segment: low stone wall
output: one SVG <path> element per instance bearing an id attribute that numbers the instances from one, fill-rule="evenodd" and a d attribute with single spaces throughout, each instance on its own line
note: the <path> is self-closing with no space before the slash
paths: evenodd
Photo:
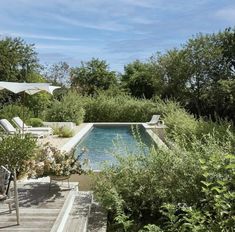
<path id="1" fill-rule="evenodd" d="M 100 173 L 101 172 L 97 171 L 89 175 L 85 174 L 80 175 L 76 174 L 71 175 L 70 179 L 68 180 L 71 182 L 79 182 L 79 191 L 92 191 L 92 187 L 95 183 L 94 182 L 94 177 Z"/>
<path id="2" fill-rule="evenodd" d="M 68 127 L 70 129 L 75 129 L 73 128 L 77 125 L 75 123 L 71 122 L 44 122 L 42 123 L 46 126 L 53 127 Z"/>

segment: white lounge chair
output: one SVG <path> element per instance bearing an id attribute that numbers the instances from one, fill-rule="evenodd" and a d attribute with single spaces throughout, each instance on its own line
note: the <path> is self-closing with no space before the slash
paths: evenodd
<path id="1" fill-rule="evenodd" d="M 16 134 L 17 132 L 17 131 L 8 120 L 4 119 L 1 119 L 0 121 L 0 125 L 6 133 L 11 134 Z M 23 133 L 26 133 L 32 135 L 34 137 L 38 138 L 42 138 L 46 136 L 48 134 L 41 132 L 26 131 Z"/>
<path id="2" fill-rule="evenodd" d="M 26 125 L 19 117 L 14 117 L 12 120 L 21 131 L 30 132 L 41 132 L 46 133 L 50 135 L 53 134 L 53 129 L 49 127 L 34 127 Z"/>
<path id="3" fill-rule="evenodd" d="M 158 120 L 160 119 L 160 115 L 153 115 L 150 121 L 146 123 L 149 125 L 153 125 L 164 124 L 164 121 L 162 120 Z"/>

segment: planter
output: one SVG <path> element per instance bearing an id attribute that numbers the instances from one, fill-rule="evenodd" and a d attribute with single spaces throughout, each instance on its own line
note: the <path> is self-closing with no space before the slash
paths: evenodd
<path id="1" fill-rule="evenodd" d="M 49 175 L 50 179 L 49 191 L 51 188 L 52 181 L 61 181 L 63 184 L 63 181 L 67 181 L 68 185 L 69 190 L 70 189 L 70 185 L 69 178 L 70 180 L 70 175 L 68 176 L 50 176 Z"/>
<path id="2" fill-rule="evenodd" d="M 50 176 L 50 181 L 61 181 L 68 180 L 70 178 L 70 174 L 69 176 Z"/>

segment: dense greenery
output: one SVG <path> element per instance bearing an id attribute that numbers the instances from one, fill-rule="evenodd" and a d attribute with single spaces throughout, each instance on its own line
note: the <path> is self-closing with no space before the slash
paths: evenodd
<path id="1" fill-rule="evenodd" d="M 81 94 L 96 96 L 102 90 L 125 92 L 137 98 L 145 98 L 149 99 L 157 97 L 163 100 L 176 100 L 190 112 L 198 116 L 205 116 L 214 120 L 218 117 L 235 120 L 235 106 L 234 102 L 235 96 L 235 69 L 234 65 L 235 55 L 235 29 L 230 28 L 217 33 L 211 34 L 198 34 L 187 41 L 180 48 L 169 50 L 162 54 L 157 53 L 144 62 L 137 60 L 125 65 L 123 74 L 118 74 L 110 70 L 106 61 L 93 58 L 89 61 L 83 62 L 77 67 L 71 67 L 65 62 L 61 62 L 40 70 L 36 52 L 33 45 L 29 45 L 19 38 L 7 38 L 0 40 L 0 80 L 13 81 L 43 82 L 48 81 L 53 83 L 62 85 L 62 89 L 55 92 L 55 97 L 60 101 L 67 92 L 69 85 Z M 45 118 L 45 114 L 41 113 L 49 108 L 53 100 L 51 96 L 44 93 L 28 96 L 27 97 L 25 104 L 33 113 L 35 117 Z M 21 94 L 15 95 L 6 91 L 1 91 L 0 96 L 1 107 L 5 104 L 22 102 Z"/>
<path id="2" fill-rule="evenodd" d="M 0 118 L 6 118 L 10 120 L 15 116 L 23 118 L 22 111 L 24 103 L 25 115 L 24 119 L 35 125 L 41 125 L 41 120 L 54 121 L 71 121 L 78 124 L 83 121 L 88 122 L 144 122 L 149 121 L 153 114 L 160 114 L 167 127 L 166 143 L 170 149 L 153 148 L 148 155 L 138 154 L 132 154 L 128 157 L 122 158 L 121 154 L 117 155 L 118 163 L 112 167 L 106 167 L 96 181 L 95 191 L 98 199 L 107 210 L 109 214 L 109 231 L 116 231 L 223 231 L 235 231 L 235 186 L 234 159 L 235 139 L 233 122 L 235 121 L 235 27 L 217 33 L 205 35 L 199 34 L 189 39 L 180 48 L 169 50 L 162 54 L 157 53 L 144 62 L 137 60 L 125 65 L 123 74 L 118 74 L 110 70 L 106 61 L 94 58 L 75 67 L 70 67 L 65 61 L 45 68 L 39 65 L 36 52 L 33 45 L 29 45 L 19 38 L 5 38 L 0 41 L 0 81 L 37 82 L 50 82 L 61 85 L 61 89 L 57 91 L 53 97 L 45 93 L 37 94 L 23 98 L 22 94 L 15 95 L 7 91 L 0 91 Z M 39 172 L 57 174 L 56 170 L 64 174 L 69 168 L 63 156 L 58 155 L 59 162 L 52 162 L 52 166 L 56 168 L 52 170 L 45 165 L 42 170 L 41 162 L 49 163 L 50 155 L 46 150 L 39 154 L 36 162 L 32 161 L 35 150 L 35 142 L 33 138 L 16 135 L 1 138 L 0 145 L 0 164 L 8 165 L 10 169 L 17 168 L 18 173 L 24 173 L 31 164 L 37 166 Z M 72 132 L 61 128 L 58 132 L 61 136 L 70 136 Z M 56 169 L 62 163 L 66 164 L 64 169 Z"/>
<path id="3" fill-rule="evenodd" d="M 75 93 L 76 92 L 69 92 L 68 94 L 62 97 L 61 101 L 55 100 L 52 102 L 50 107 L 47 111 L 46 115 L 46 119 L 49 121 L 60 122 L 60 121 L 69 122 L 74 122 L 78 124 L 82 122 L 83 121 L 84 111 L 78 97 L 80 96 Z"/>
<path id="4" fill-rule="evenodd" d="M 82 97 L 80 100 L 83 104 L 85 111 L 85 121 L 88 122 L 138 122 L 149 121 L 152 115 L 158 113 L 157 103 L 156 105 L 153 101 L 147 100 L 140 100 L 136 99 L 124 94 L 113 96 L 103 92 L 98 95 L 99 96 L 93 97 Z"/>
<path id="5" fill-rule="evenodd" d="M 104 60 L 94 59 L 94 57 L 91 61 L 87 62 L 86 63 L 82 62 L 80 67 L 73 68 L 71 71 L 71 85 L 78 89 L 81 92 L 87 94 L 91 94 L 91 95 L 95 94 L 97 90 L 102 89 L 102 90 L 106 90 L 111 86 L 117 84 L 116 75 L 115 77 L 115 72 L 111 71 L 108 70 L 108 66 Z"/>
<path id="6" fill-rule="evenodd" d="M 139 154 L 130 155 L 128 159 L 120 154 L 118 157 L 119 164 L 111 167 L 107 167 L 98 177 L 96 181 L 95 190 L 97 198 L 108 211 L 110 224 L 109 231 L 139 231 L 142 229 L 145 231 L 231 231 L 235 224 L 235 217 L 234 213 L 235 205 L 235 189 L 234 182 L 235 178 L 234 167 L 235 155 L 234 157 L 235 140 L 234 133 L 224 126 L 223 131 L 220 126 L 218 132 L 215 126 L 211 131 L 212 126 L 202 120 L 193 122 L 195 127 L 191 133 L 192 128 L 190 124 L 185 124 L 181 122 L 183 133 L 176 134 L 175 128 L 169 129 L 170 140 L 167 143 L 171 145 L 171 149 L 153 148 L 151 152 L 147 155 Z M 186 123 L 187 113 L 178 110 L 178 116 L 181 115 Z M 188 117 L 190 123 L 193 119 Z M 211 133 L 207 134 L 209 127 Z M 179 123 L 177 130 L 181 128 Z M 187 128 L 187 134 L 184 134 Z"/>

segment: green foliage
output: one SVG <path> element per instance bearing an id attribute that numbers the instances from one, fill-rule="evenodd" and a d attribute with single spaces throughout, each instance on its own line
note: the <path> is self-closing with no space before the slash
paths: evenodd
<path id="1" fill-rule="evenodd" d="M 115 72 L 111 71 L 109 71 L 108 66 L 106 63 L 106 61 L 93 58 L 91 61 L 85 62 L 87 63 L 82 62 L 80 67 L 74 68 L 71 71 L 71 82 L 72 86 L 79 90 L 83 93 L 86 94 L 91 95 L 95 94 L 98 90 L 106 90 L 112 86 L 117 84 L 117 80 L 116 77 Z"/>
<path id="2" fill-rule="evenodd" d="M 6 119 L 10 121 L 12 120 L 12 118 L 17 116 L 23 119 L 23 117 L 25 121 L 28 121 L 31 116 L 32 118 L 33 114 L 27 107 L 23 107 L 22 105 L 12 104 L 8 104 L 10 105 L 4 105 L 2 109 L 0 111 L 0 118 L 2 119 Z M 23 114 L 23 110 L 24 108 L 24 112 Z"/>
<path id="3" fill-rule="evenodd" d="M 147 62 L 134 61 L 124 67 L 124 72 L 121 79 L 121 84 L 125 86 L 133 96 L 140 98 L 144 96 L 150 98 L 156 95 L 162 99 L 170 99 L 179 101 L 183 105 L 192 113 L 201 116 L 206 116 L 215 119 L 218 114 L 221 117 L 231 119 L 235 122 L 234 113 L 235 112 L 234 105 L 234 78 L 235 74 L 234 70 L 235 64 L 234 50 L 235 44 L 235 28 L 230 28 L 218 33 L 212 34 L 198 34 L 190 39 L 179 49 L 172 49 L 163 54 L 158 53 L 150 58 Z"/>
<path id="4" fill-rule="evenodd" d="M 25 94 L 24 101 L 21 98 L 21 102 L 24 102 L 24 106 L 25 104 L 33 113 L 35 117 L 44 117 L 44 112 L 50 104 L 53 98 L 54 97 L 50 94 L 44 91 L 31 95 Z M 40 75 L 36 73 L 29 73 L 27 76 L 27 82 L 32 83 L 36 82 L 41 83 L 47 82 L 46 81 L 46 79 Z"/>
<path id="5" fill-rule="evenodd" d="M 235 190 L 234 192 L 235 184 L 235 155 L 229 155 L 221 156 L 213 155 L 207 160 L 201 159 L 200 161 L 202 170 L 203 180 L 201 181 L 203 198 L 200 203 L 190 206 L 184 205 L 186 206 L 176 207 L 178 206 L 164 203 L 162 213 L 167 217 L 168 221 L 163 225 L 164 231 L 206 231 L 210 232 L 219 231 L 233 231 L 235 228 L 235 216 L 234 212 L 235 206 Z M 175 214 L 177 210 L 182 212 L 178 215 Z"/>
<path id="6" fill-rule="evenodd" d="M 43 125 L 43 121 L 39 118 L 30 118 L 29 120 L 29 124 L 33 127 L 42 127 Z"/>
<path id="7" fill-rule="evenodd" d="M 50 107 L 47 111 L 46 114 L 46 118 L 48 121 L 55 122 L 75 122 L 76 124 L 80 124 L 83 120 L 84 115 L 84 111 L 82 107 L 81 98 L 76 92 L 69 92 L 69 93 L 63 96 L 61 100 L 62 101 L 54 100 L 52 103 Z"/>
<path id="8" fill-rule="evenodd" d="M 19 38 L 8 38 L 10 37 L 0 40 L 0 80 L 3 81 L 17 81 L 22 82 L 26 80 L 26 72 L 29 73 L 34 70 L 38 67 L 38 62 L 36 54 L 37 55 L 34 49 L 33 45 L 29 45 L 25 43 L 26 42 Z"/>
<path id="9" fill-rule="evenodd" d="M 71 129 L 65 126 L 61 126 L 63 127 L 57 127 L 53 128 L 53 132 L 54 130 L 53 134 L 58 135 L 58 137 L 67 138 L 72 137 L 74 135 L 74 131 Z"/>
<path id="10" fill-rule="evenodd" d="M 82 98 L 83 105 L 85 110 L 85 121 L 88 122 L 143 122 L 151 120 L 152 115 L 157 113 L 158 111 L 157 105 L 153 102 L 149 100 L 139 100 L 131 97 L 125 94 L 118 95 L 114 96 L 104 93 L 100 93 L 97 97 L 86 97 Z"/>
<path id="11" fill-rule="evenodd" d="M 135 96 L 136 97 L 140 97 L 149 99 L 155 95 L 158 89 L 159 82 L 158 73 L 154 72 L 153 66 L 149 63 L 142 63 L 138 60 L 137 60 L 132 63 L 129 64 L 124 67 L 124 74 L 122 75 L 122 79 L 121 79 L 125 87 L 126 88 L 130 91 L 131 95 Z"/>
<path id="12" fill-rule="evenodd" d="M 15 134 L 17 135 L 5 136 L 7 137 L 2 137 L 0 141 L 0 165 L 3 165 L 7 167 L 12 171 L 15 169 L 19 175 L 26 173 L 29 169 L 30 167 L 27 162 L 30 160 L 32 160 L 35 154 L 36 150 L 36 140 L 28 135 L 24 135 L 24 137 L 21 136 L 23 135 Z"/>
<path id="13" fill-rule="evenodd" d="M 39 68 L 38 62 L 37 55 L 32 44 L 26 44 L 25 41 L 19 38 L 12 38 L 8 37 L 6 38 L 0 39 L 0 81 L 8 81 L 19 82 L 28 81 L 28 75 L 35 72 Z M 5 91 L 0 91 L 0 103 L 5 104 L 3 103 L 7 103 L 16 102 L 20 97 L 20 95 L 16 95 L 13 93 L 3 90 Z"/>
<path id="14" fill-rule="evenodd" d="M 231 161 L 228 161 L 227 154 L 234 151 L 234 134 L 225 126 L 220 125 L 218 131 L 210 124 L 202 130 L 202 123 L 208 124 L 201 119 L 200 121 L 195 121 L 193 129 L 189 123 L 184 124 L 184 120 L 175 127 L 169 127 L 170 139 L 174 145 L 169 149 L 156 148 L 146 155 L 141 154 L 130 155 L 127 157 L 118 156 L 118 164 L 112 167 L 106 167 L 96 180 L 95 192 L 97 197 L 102 204 L 109 212 L 110 224 L 110 231 L 114 228 L 118 228 L 125 231 L 199 231 L 204 228 L 203 221 L 208 214 L 204 212 L 208 198 L 205 191 L 205 183 L 209 181 L 213 182 L 213 186 L 209 184 L 211 189 L 211 198 L 210 207 L 217 204 L 221 204 L 221 210 L 216 212 L 221 216 L 222 209 L 230 212 L 226 222 L 220 227 L 226 231 L 226 225 L 234 221 L 230 220 L 234 202 L 232 195 L 228 191 L 234 191 L 234 172 L 228 171 L 224 165 L 232 169 Z M 191 228 L 190 226 L 183 228 L 181 218 L 177 212 L 185 212 L 186 209 L 192 209 L 192 213 L 187 212 L 188 221 L 184 218 L 185 225 L 191 223 Z M 170 114 L 176 109 L 172 102 L 170 105 L 165 106 L 165 121 L 169 120 L 167 117 L 167 109 Z M 189 117 L 187 113 L 179 109 L 177 114 L 182 114 L 182 120 L 188 117 L 188 121 L 193 123 L 193 118 Z M 208 171 L 209 175 L 205 181 L 205 163 L 208 167 Z M 215 195 L 215 191 L 220 191 L 225 195 L 219 197 Z M 218 187 L 224 180 L 229 180 L 229 184 Z M 211 134 L 206 134 L 207 128 L 209 133 L 214 132 Z M 159 107 L 163 109 L 164 103 Z M 180 132 L 177 136 L 177 128 Z M 211 215 L 215 215 L 212 209 Z M 205 229 L 204 231 L 215 231 Z M 182 124 L 183 129 L 179 130 Z M 207 221 L 207 223 L 212 224 L 212 222 Z M 201 164 L 203 159 L 204 165 Z"/>
<path id="15" fill-rule="evenodd" d="M 48 67 L 45 72 L 46 79 L 50 82 L 54 83 L 52 84 L 67 85 L 69 82 L 69 75 L 70 69 L 69 65 L 65 62 L 61 62 L 54 64 Z"/>

